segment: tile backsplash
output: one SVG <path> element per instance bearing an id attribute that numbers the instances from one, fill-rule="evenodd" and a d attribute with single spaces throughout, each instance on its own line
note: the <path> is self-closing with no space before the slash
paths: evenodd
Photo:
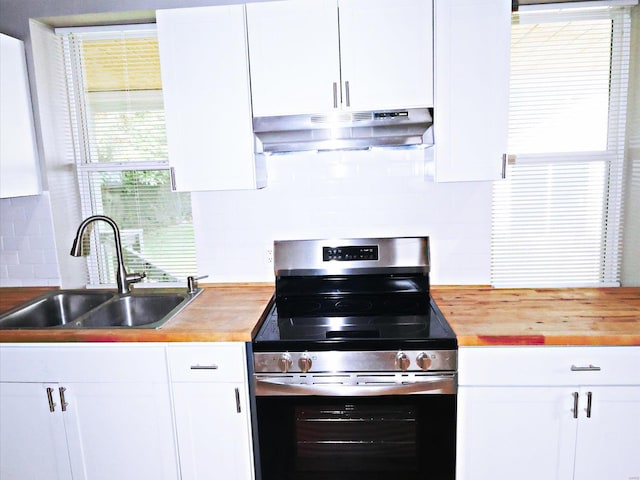
<path id="1" fill-rule="evenodd" d="M 428 235 L 431 241 L 432 284 L 489 284 L 490 263 L 491 182 L 433 183 L 432 149 L 379 149 L 368 151 L 305 153 L 269 156 L 266 160 L 268 175 L 267 188 L 254 191 L 193 192 L 192 197 L 197 254 L 198 275 L 210 275 L 205 282 L 273 282 L 273 265 L 267 261 L 267 251 L 276 239 Z M 56 253 L 49 194 L 39 196 L 0 200 L 0 286 L 66 285 L 60 276 Z"/>
<path id="2" fill-rule="evenodd" d="M 46 192 L 37 196 L 18 197 L 0 200 L 0 286 L 60 286 L 60 276 L 56 256 L 55 243 L 49 197 Z"/>
<path id="3" fill-rule="evenodd" d="M 304 153 L 272 156 L 267 158 L 268 181 L 265 189 L 255 191 L 201 192 L 192 195 L 197 243 L 198 273 L 210 275 L 207 281 L 273 281 L 273 266 L 266 261 L 266 250 L 278 239 L 429 235 L 431 240 L 432 282 L 442 284 L 489 284 L 490 263 L 491 182 L 434 183 L 430 177 L 433 166 L 430 149 L 380 149 L 371 151 Z"/>

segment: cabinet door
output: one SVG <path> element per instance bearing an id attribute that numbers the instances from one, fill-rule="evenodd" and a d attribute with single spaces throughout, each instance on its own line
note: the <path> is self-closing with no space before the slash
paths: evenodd
<path id="1" fill-rule="evenodd" d="M 62 480 L 71 479 L 71 470 L 69 462 L 64 426 L 58 398 L 58 385 L 52 384 L 0 382 L 0 477 L 4 480 L 30 480 L 51 479 Z M 51 389 L 50 394 L 55 406 L 51 412 L 46 388 Z"/>
<path id="2" fill-rule="evenodd" d="M 68 440 L 74 479 L 98 480 L 151 478 L 161 480 L 174 480 L 178 474 L 168 384 L 136 383 L 79 383 L 66 384 L 64 394 L 67 405 L 64 417 Z"/>
<path id="3" fill-rule="evenodd" d="M 435 175 L 437 181 L 466 181 L 499 179 L 502 174 L 502 159 L 507 147 L 508 121 L 511 0 L 435 0 L 435 98 L 434 113 Z"/>
<path id="4" fill-rule="evenodd" d="M 336 0 L 283 1 L 247 4 L 247 18 L 253 111 L 254 117 L 325 112 L 338 107 L 340 82 L 338 15 Z"/>
<path id="5" fill-rule="evenodd" d="M 458 437 L 457 480 L 542 480 L 566 480 L 572 478 L 574 450 L 578 420 L 573 417 L 573 390 L 564 387 L 460 387 L 458 399 Z"/>
<path id="6" fill-rule="evenodd" d="M 629 479 L 640 478 L 640 386 L 623 387 L 611 386 L 609 387 L 583 387 L 580 392 L 581 406 L 577 443 L 574 480 Z M 591 393 L 591 401 L 590 417 L 586 416 L 588 394 Z"/>
<path id="7" fill-rule="evenodd" d="M 169 156 L 169 161 L 174 170 L 175 189 L 179 191 L 243 189 L 253 189 L 264 185 L 256 172 L 254 155 L 244 5 L 161 10 L 156 12 Z"/>
<path id="8" fill-rule="evenodd" d="M 343 101 L 345 106 L 355 110 L 424 107 L 433 105 L 433 20 L 431 0 L 339 0 L 341 66 L 342 70 Z"/>
<path id="9" fill-rule="evenodd" d="M 32 105 L 28 80 L 24 46 L 22 41 L 0 33 L 0 194 L 1 198 L 40 194 L 39 170 L 33 118 Z"/>
<path id="10" fill-rule="evenodd" d="M 173 384 L 173 393 L 182 480 L 203 480 L 214 479 L 237 480 L 249 480 L 253 478 L 253 467 L 246 388 L 242 383 L 180 383 Z"/>

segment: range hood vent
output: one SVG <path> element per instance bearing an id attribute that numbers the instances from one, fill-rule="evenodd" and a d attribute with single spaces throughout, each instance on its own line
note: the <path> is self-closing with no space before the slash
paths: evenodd
<path id="1" fill-rule="evenodd" d="M 343 112 L 322 114 L 257 117 L 253 119 L 254 132 L 260 142 L 264 152 L 278 153 L 315 150 L 330 150 L 363 149 L 375 146 L 404 146 L 425 144 L 424 135 L 433 122 L 431 110 L 427 108 L 357 112 Z"/>

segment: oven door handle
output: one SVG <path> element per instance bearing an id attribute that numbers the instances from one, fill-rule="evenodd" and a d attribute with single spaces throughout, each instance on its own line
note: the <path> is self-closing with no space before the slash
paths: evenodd
<path id="1" fill-rule="evenodd" d="M 257 396 L 375 396 L 398 395 L 435 394 L 455 394 L 457 390 L 457 374 L 445 374 L 436 376 L 422 377 L 418 380 L 397 383 L 391 382 L 376 382 L 355 384 L 333 383 L 327 382 L 327 377 L 323 378 L 323 383 L 291 383 L 290 378 L 275 376 L 260 376 L 255 379 L 255 392 Z"/>

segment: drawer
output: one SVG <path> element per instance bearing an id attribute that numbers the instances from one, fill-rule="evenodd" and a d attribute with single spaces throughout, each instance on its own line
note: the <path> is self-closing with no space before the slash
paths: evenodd
<path id="1" fill-rule="evenodd" d="M 165 356 L 165 345 L 150 343 L 90 343 L 28 344 L 0 344 L 0 381 L 7 382 L 151 382 L 165 383 L 168 381 Z"/>
<path id="2" fill-rule="evenodd" d="M 173 382 L 244 382 L 247 376 L 245 345 L 239 342 L 213 342 L 211 343 L 190 343 L 169 345 L 167 351 L 170 373 L 170 377 Z"/>
<path id="3" fill-rule="evenodd" d="M 543 346 L 529 347 L 495 347 L 460 347 L 459 352 L 459 385 L 511 386 L 516 385 L 528 386 L 597 385 L 640 385 L 640 347 L 627 346 L 613 347 L 547 347 Z"/>

